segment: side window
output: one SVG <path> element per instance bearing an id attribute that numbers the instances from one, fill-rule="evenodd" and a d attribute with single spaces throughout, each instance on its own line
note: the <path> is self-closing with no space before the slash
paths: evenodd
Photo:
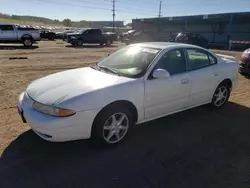
<path id="1" fill-rule="evenodd" d="M 208 54 L 210 63 L 212 65 L 217 64 L 217 59 L 211 55 Z"/>
<path id="2" fill-rule="evenodd" d="M 94 30 L 90 29 L 92 30 L 89 30 L 88 34 L 91 35 L 92 35 L 94 34 Z"/>
<path id="3" fill-rule="evenodd" d="M 85 33 L 83 34 L 87 34 L 86 35 L 90 33 L 91 30 L 87 30 L 83 32 Z"/>
<path id="4" fill-rule="evenodd" d="M 190 70 L 194 70 L 209 66 L 210 64 L 210 60 L 208 56 L 207 52 L 201 51 L 203 50 L 191 49 L 187 49 L 187 54 L 188 58 L 189 68 Z"/>
<path id="5" fill-rule="evenodd" d="M 90 30 L 89 30 L 88 34 L 90 35 L 94 35 L 99 34 L 98 31 L 100 30 L 92 29 Z"/>
<path id="6" fill-rule="evenodd" d="M 102 34 L 100 33 L 102 32 L 98 29 L 94 30 L 93 29 L 93 34 L 98 35 Z"/>
<path id="7" fill-rule="evenodd" d="M 0 25 L 0 29 L 3 31 L 13 31 L 14 30 L 12 25 Z"/>
<path id="8" fill-rule="evenodd" d="M 172 50 L 163 55 L 163 56 L 159 61 L 155 68 L 155 69 L 159 69 L 159 68 L 167 70 L 170 74 L 171 75 L 177 74 L 181 73 L 186 72 L 186 63 L 183 52 L 182 50 Z"/>

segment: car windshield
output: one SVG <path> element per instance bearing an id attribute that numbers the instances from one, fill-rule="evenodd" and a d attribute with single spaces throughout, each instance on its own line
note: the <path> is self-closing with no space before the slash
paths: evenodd
<path id="1" fill-rule="evenodd" d="M 97 66 L 108 69 L 113 71 L 120 75 L 133 78 L 138 77 L 143 75 L 147 69 L 149 65 L 159 53 L 162 49 L 144 47 L 136 46 L 128 46 L 123 48 L 112 54 L 97 64 Z"/>
<path id="2" fill-rule="evenodd" d="M 77 29 L 77 31 L 76 29 L 74 33 L 81 34 L 85 31 L 87 30 L 85 29 Z"/>

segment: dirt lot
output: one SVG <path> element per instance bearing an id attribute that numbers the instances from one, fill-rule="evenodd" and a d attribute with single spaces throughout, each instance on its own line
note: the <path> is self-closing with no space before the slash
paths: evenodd
<path id="1" fill-rule="evenodd" d="M 160 187 L 211 188 L 234 187 L 239 188 L 250 187 L 250 120 L 250 79 L 240 76 L 238 89 L 233 92 L 229 104 L 219 111 L 212 111 L 204 106 L 138 126 L 127 141 L 117 148 L 108 150 L 94 148 L 88 141 L 78 141 L 66 143 L 49 143 L 37 137 L 26 124 L 22 124 L 15 105 L 19 94 L 32 80 L 49 74 L 67 69 L 86 66 L 95 62 L 118 49 L 119 45 L 107 48 L 102 48 L 95 46 L 87 46 L 77 49 L 65 47 L 65 43 L 59 42 L 44 41 L 39 43 L 39 48 L 27 49 L 20 47 L 0 47 L 0 107 L 1 111 L 0 126 L 0 188 L 11 187 L 82 187 L 86 188 L 99 187 L 130 187 Z M 28 59 L 9 60 L 10 57 L 27 57 Z M 219 52 L 237 56 L 241 53 L 235 52 Z"/>

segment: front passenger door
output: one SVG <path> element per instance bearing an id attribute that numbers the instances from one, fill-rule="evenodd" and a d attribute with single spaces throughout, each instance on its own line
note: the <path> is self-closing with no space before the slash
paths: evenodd
<path id="1" fill-rule="evenodd" d="M 187 73 L 187 68 L 183 50 L 181 49 L 176 49 L 167 52 L 163 55 L 156 65 L 153 70 L 158 69 L 165 69 L 170 73 L 170 77 L 166 78 L 156 79 L 151 76 L 145 81 L 145 100 L 144 104 L 145 114 L 145 119 L 148 119 L 164 115 L 186 108 L 189 102 L 191 83 L 190 77 L 188 71 Z"/>
<path id="2" fill-rule="evenodd" d="M 0 40 L 7 41 L 12 40 L 16 40 L 16 34 L 12 25 L 0 25 Z"/>

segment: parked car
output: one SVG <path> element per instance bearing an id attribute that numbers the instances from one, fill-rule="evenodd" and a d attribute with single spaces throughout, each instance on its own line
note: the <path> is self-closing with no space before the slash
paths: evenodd
<path id="1" fill-rule="evenodd" d="M 174 39 L 173 42 L 184 43 L 195 45 L 205 48 L 208 48 L 208 41 L 203 37 L 199 34 L 187 32 L 183 32 L 179 33 Z"/>
<path id="2" fill-rule="evenodd" d="M 59 39 L 61 39 L 66 40 L 67 38 L 67 34 L 72 33 L 76 30 L 67 30 L 62 32 L 57 32 L 56 34 L 56 38 Z"/>
<path id="3" fill-rule="evenodd" d="M 119 38 L 121 42 L 124 42 L 125 39 L 127 39 L 132 35 L 138 31 L 135 30 L 130 30 L 126 32 L 124 32 L 121 34 L 120 34 Z"/>
<path id="4" fill-rule="evenodd" d="M 43 39 L 54 40 L 56 37 L 56 33 L 49 30 L 41 30 L 40 33 L 40 37 Z"/>
<path id="5" fill-rule="evenodd" d="M 223 55 L 217 55 L 203 48 L 196 46 L 184 44 L 158 42 L 129 45 L 108 56 L 94 66 L 69 70 L 53 74 L 33 81 L 19 97 L 18 104 L 18 110 L 23 122 L 27 122 L 37 135 L 46 140 L 56 142 L 60 142 L 81 139 L 86 139 L 91 138 L 101 143 L 109 145 L 120 143 L 126 137 L 128 133 L 135 124 L 139 124 L 171 114 L 175 113 L 205 104 L 209 104 L 214 108 L 221 108 L 227 103 L 232 89 L 236 88 L 239 64 L 232 60 L 223 57 Z"/>
<path id="6" fill-rule="evenodd" d="M 40 39 L 40 35 L 39 31 L 33 28 L 30 28 L 18 26 L 10 24 L 0 24 L 0 43 L 21 43 L 26 47 L 31 47 L 35 41 L 39 41 Z"/>
<path id="7" fill-rule="evenodd" d="M 111 37 L 112 41 L 117 41 L 118 37 L 116 33 L 112 32 L 105 32 L 102 34 L 109 35 Z"/>
<path id="8" fill-rule="evenodd" d="M 158 41 L 157 39 L 153 37 L 153 33 L 155 32 L 145 31 L 136 31 L 132 33 L 131 34 L 126 36 L 124 39 L 124 41 L 127 45 L 137 43 L 145 42 L 149 42 Z"/>
<path id="9" fill-rule="evenodd" d="M 121 42 L 123 42 L 128 45 L 131 44 L 135 43 L 139 43 L 139 41 L 142 42 L 150 42 L 148 41 L 144 41 L 136 40 L 142 35 L 142 31 L 132 30 L 130 30 L 126 32 L 121 35 L 120 38 Z"/>
<path id="10" fill-rule="evenodd" d="M 113 43 L 113 38 L 111 35 L 102 33 L 103 32 L 99 29 L 96 29 L 92 28 L 90 29 L 83 29 L 79 30 L 75 33 L 71 33 L 67 34 L 67 42 L 73 45 L 74 46 L 81 46 L 85 43 L 90 44 L 97 44 L 109 46 Z"/>
<path id="11" fill-rule="evenodd" d="M 240 65 L 239 72 L 242 74 L 250 74 L 250 48 L 246 50 L 242 53 L 240 60 Z"/>

